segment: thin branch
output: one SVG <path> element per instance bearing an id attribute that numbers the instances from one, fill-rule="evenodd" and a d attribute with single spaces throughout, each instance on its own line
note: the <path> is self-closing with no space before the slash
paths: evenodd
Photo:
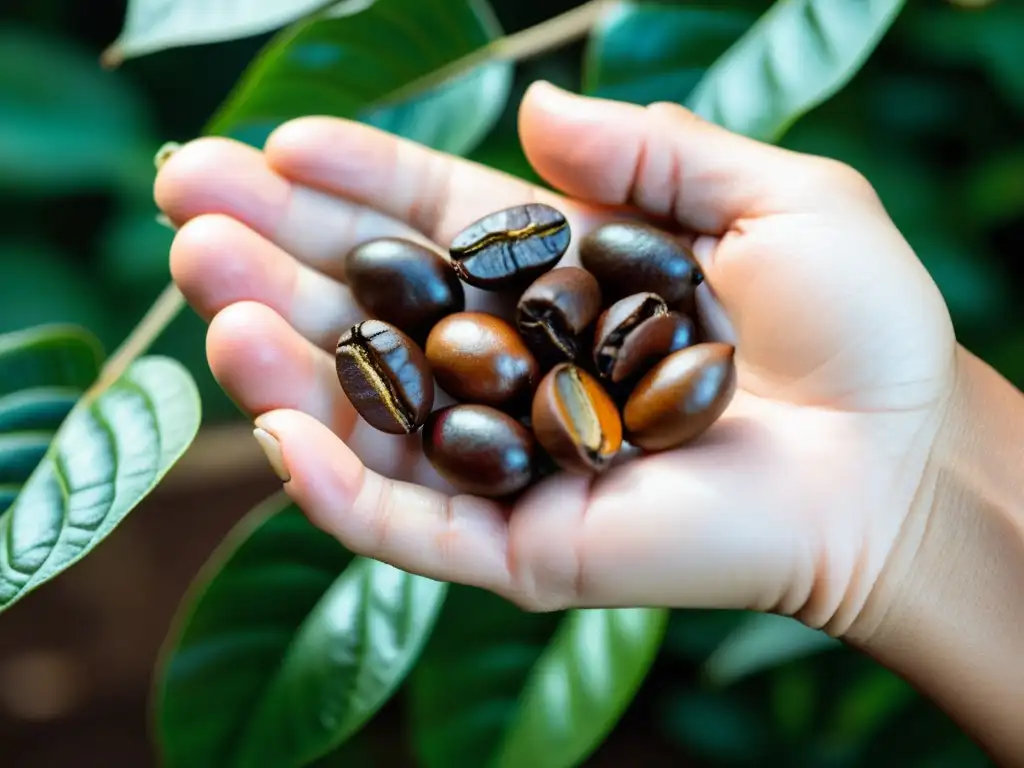
<path id="1" fill-rule="evenodd" d="M 119 378 L 138 357 L 145 353 L 152 344 L 173 320 L 185 305 L 184 297 L 172 281 L 165 288 L 137 325 L 121 345 L 107 361 L 97 380 L 87 393 L 87 397 L 94 396 L 102 392 Z"/>
<path id="2" fill-rule="evenodd" d="M 556 49 L 587 35 L 590 31 L 607 13 L 620 4 L 620 0 L 591 0 L 581 6 L 514 34 L 501 37 L 467 55 L 404 85 L 377 102 L 374 106 L 385 106 L 400 102 L 430 88 L 435 87 L 472 68 L 494 60 L 519 61 Z"/>

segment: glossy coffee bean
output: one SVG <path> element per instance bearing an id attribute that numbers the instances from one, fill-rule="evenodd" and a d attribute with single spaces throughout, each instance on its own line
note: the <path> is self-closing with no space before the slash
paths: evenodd
<path id="1" fill-rule="evenodd" d="M 624 420 L 627 436 L 631 443 L 647 451 L 660 451 L 678 447 L 700 436 L 722 415 L 735 393 L 736 377 L 733 346 L 724 343 L 711 342 L 697 344 L 676 352 L 661 361 L 645 375 L 634 389 L 624 409 Z"/>
<path id="2" fill-rule="evenodd" d="M 422 436 L 424 453 L 439 475 L 461 492 L 488 497 L 500 497 L 515 493 L 529 485 L 534 475 L 535 440 L 525 427 L 507 414 L 488 406 L 459 404 L 437 410 L 428 417 Z"/>
<path id="3" fill-rule="evenodd" d="M 541 274 L 554 267 L 568 247 L 571 236 L 569 224 L 563 214 L 549 206 L 541 204 L 528 204 L 502 210 L 480 219 L 463 230 L 452 239 L 450 254 L 455 272 L 465 283 L 487 290 L 501 290 L 524 286 Z"/>
<path id="4" fill-rule="evenodd" d="M 624 221 L 604 224 L 580 240 L 580 263 L 597 278 L 607 301 L 614 301 L 636 293 L 651 292 L 659 294 L 671 306 L 692 300 L 694 289 L 703 279 L 697 260 L 692 253 L 679 239 L 648 224 Z"/>
<path id="5" fill-rule="evenodd" d="M 465 292 L 461 282 L 453 272 L 449 263 L 441 254 L 418 243 L 398 238 L 380 238 L 360 244 L 347 253 L 344 263 L 345 280 L 357 302 L 369 313 L 397 327 L 421 343 L 435 323 L 446 315 L 465 309 Z"/>
<path id="6" fill-rule="evenodd" d="M 596 319 L 601 307 L 601 292 L 596 279 L 587 271 L 575 266 L 555 268 L 544 274 L 531 284 L 521 296 L 516 309 L 516 323 L 521 335 L 539 359 L 552 364 L 559 362 L 576 362 L 580 353 L 579 335 Z"/>
<path id="7" fill-rule="evenodd" d="M 575 365 L 564 363 L 556 366 L 543 378 L 534 397 L 531 415 L 536 439 L 559 467 L 566 471 L 581 474 L 592 474 L 604 471 L 615 457 L 622 445 L 622 422 L 617 407 L 596 379 Z"/>
<path id="8" fill-rule="evenodd" d="M 395 326 L 380 320 L 366 320 L 347 330 L 339 340 L 336 351 L 336 369 L 340 384 L 355 409 L 366 422 L 380 431 L 393 434 L 405 434 L 413 432 L 423 424 L 431 409 L 434 397 L 434 384 L 426 358 L 417 344 Z"/>
<path id="9" fill-rule="evenodd" d="M 695 329 L 691 320 L 683 315 L 669 311 L 664 300 L 654 293 L 641 293 L 619 300 L 603 313 L 597 323 L 594 341 L 594 362 L 599 375 L 615 383 L 619 383 L 656 359 L 693 344 Z"/>
<path id="10" fill-rule="evenodd" d="M 437 323 L 428 336 L 425 349 L 426 355 L 438 385 L 457 401 L 502 407 L 528 403 L 540 376 L 538 363 L 513 326 L 497 316 L 478 312 L 462 312 L 447 316 Z"/>

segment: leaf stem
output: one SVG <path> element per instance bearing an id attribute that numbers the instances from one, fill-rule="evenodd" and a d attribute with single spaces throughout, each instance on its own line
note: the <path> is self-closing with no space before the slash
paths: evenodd
<path id="1" fill-rule="evenodd" d="M 173 281 L 167 285 L 130 334 L 106 362 L 96 381 L 85 396 L 90 399 L 101 393 L 118 379 L 136 359 L 145 352 L 173 320 L 185 305 L 184 298 Z"/>
<path id="2" fill-rule="evenodd" d="M 374 106 L 380 107 L 402 101 L 428 88 L 437 86 L 471 68 L 493 60 L 519 61 L 539 55 L 562 46 L 586 35 L 608 13 L 622 0 L 591 0 L 585 4 L 514 34 L 501 37 L 465 56 L 410 82 L 387 95 Z"/>
<path id="3" fill-rule="evenodd" d="M 501 37 L 472 53 L 409 83 L 388 95 L 379 105 L 402 100 L 443 82 L 470 68 L 492 60 L 518 61 L 547 52 L 586 35 L 607 11 L 619 4 L 620 0 L 591 0 L 581 6 L 514 34 Z M 172 281 L 166 287 L 138 324 L 106 363 L 97 380 L 87 393 L 87 397 L 95 397 L 119 378 L 135 360 L 145 352 L 173 320 L 185 305 L 184 298 Z"/>

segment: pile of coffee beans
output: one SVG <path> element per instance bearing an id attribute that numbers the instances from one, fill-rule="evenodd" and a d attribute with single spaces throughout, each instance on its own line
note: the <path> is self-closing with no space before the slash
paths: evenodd
<path id="1" fill-rule="evenodd" d="M 733 397 L 736 382 L 733 346 L 706 340 L 695 318 L 695 290 L 704 278 L 691 251 L 676 237 L 649 224 L 632 221 L 611 222 L 591 232 L 578 243 L 581 266 L 557 266 L 572 240 L 569 224 L 562 212 L 544 204 L 526 204 L 493 213 L 471 224 L 452 239 L 448 259 L 428 246 L 398 238 L 381 238 L 362 243 L 346 254 L 343 273 L 356 301 L 372 317 L 348 329 L 337 342 L 336 361 L 339 383 L 363 420 L 382 432 L 400 435 L 422 430 L 423 451 L 438 473 L 462 492 L 491 497 L 513 496 L 553 470 L 592 475 L 602 472 L 631 450 L 642 453 L 674 449 L 696 438 L 719 418 Z M 511 318 L 466 309 L 464 284 L 516 299 Z M 436 388 L 440 388 L 456 403 L 434 410 Z"/>

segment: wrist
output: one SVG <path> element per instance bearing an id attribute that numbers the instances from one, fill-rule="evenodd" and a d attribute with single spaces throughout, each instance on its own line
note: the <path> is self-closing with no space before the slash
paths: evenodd
<path id="1" fill-rule="evenodd" d="M 929 696 L 1004 765 L 1024 766 L 1024 732 L 1019 728 L 1024 715 L 1024 469 L 1024 395 L 978 358 L 960 347 L 958 351 L 957 382 L 918 497 L 890 557 L 886 573 L 847 640 L 897 672 Z"/>

